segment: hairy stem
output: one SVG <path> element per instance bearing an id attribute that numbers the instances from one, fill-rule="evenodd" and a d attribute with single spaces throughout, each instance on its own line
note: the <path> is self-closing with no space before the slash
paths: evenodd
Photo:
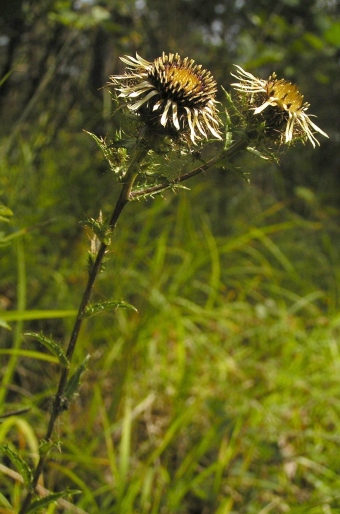
<path id="1" fill-rule="evenodd" d="M 107 249 L 108 245 L 103 242 L 100 245 L 96 258 L 90 270 L 87 284 L 85 288 L 66 351 L 66 356 L 69 362 L 67 367 L 62 368 L 56 394 L 53 401 L 50 417 L 44 440 L 49 442 L 52 436 L 56 420 L 63 410 L 64 394 L 70 370 L 70 365 L 83 321 L 86 308 L 88 306 L 95 281 L 100 271 L 103 259 Z M 138 174 L 139 165 L 145 156 L 148 150 L 144 145 L 137 146 L 131 160 L 120 195 L 117 201 L 109 223 L 110 229 L 113 230 L 124 208 L 131 198 L 131 190 L 134 182 Z M 36 488 L 47 458 L 47 454 L 41 453 L 38 463 L 34 471 L 32 483 L 18 514 L 25 514 L 34 497 Z"/>

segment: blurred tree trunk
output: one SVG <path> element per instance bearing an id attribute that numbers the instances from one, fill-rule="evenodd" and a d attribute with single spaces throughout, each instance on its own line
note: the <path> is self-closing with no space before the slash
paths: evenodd
<path id="1" fill-rule="evenodd" d="M 6 53 L 1 71 L 0 86 L 0 109 L 1 109 L 3 101 L 7 94 L 9 86 L 9 82 L 8 77 L 13 67 L 14 58 L 16 50 L 20 44 L 24 29 L 25 24 L 24 19 L 24 15 L 22 11 L 22 6 L 23 0 L 14 0 L 10 1 L 2 0 L 0 4 L 1 20 L 3 25 L 5 37 L 8 36 L 8 41 Z"/>

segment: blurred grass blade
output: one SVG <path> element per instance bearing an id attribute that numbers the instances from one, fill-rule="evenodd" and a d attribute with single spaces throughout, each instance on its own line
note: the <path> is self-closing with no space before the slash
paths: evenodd
<path id="1" fill-rule="evenodd" d="M 5 511 L 4 509 L 4 512 L 9 512 L 9 513 L 13 512 L 13 510 L 12 506 L 3 494 L 0 491 L 0 506 L 10 510 L 6 511 L 8 510 Z"/>
<path id="2" fill-rule="evenodd" d="M 10 325 L 0 318 L 0 327 L 1 327 L 8 330 L 12 330 L 12 327 Z"/>
<path id="3" fill-rule="evenodd" d="M 30 310 L 24 311 L 17 310 L 13 311 L 0 311 L 0 318 L 6 322 L 17 321 L 22 320 L 20 321 L 30 320 L 49 319 L 62 318 L 76 316 L 78 310 Z"/>
<path id="4" fill-rule="evenodd" d="M 130 461 L 131 445 L 131 432 L 132 426 L 131 405 L 131 401 L 128 397 L 126 400 L 122 428 L 122 433 L 119 450 L 119 462 L 120 482 L 123 490 L 125 484 L 128 473 Z"/>
<path id="5" fill-rule="evenodd" d="M 10 219 L 13 215 L 13 211 L 4 205 L 0 204 L 0 221 L 7 222 L 7 223 L 10 222 Z"/>
<path id="6" fill-rule="evenodd" d="M 0 355 L 14 355 L 18 357 L 23 357 L 33 359 L 40 360 L 53 363 L 57 363 L 59 361 L 58 360 L 55 356 L 48 354 L 36 351 L 27 350 L 19 349 L 0 349 Z"/>

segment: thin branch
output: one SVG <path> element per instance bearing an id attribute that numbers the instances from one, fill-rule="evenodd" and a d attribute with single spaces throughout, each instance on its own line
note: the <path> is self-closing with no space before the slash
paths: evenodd
<path id="1" fill-rule="evenodd" d="M 67 367 L 62 368 L 56 394 L 53 401 L 51 413 L 47 429 L 44 440 L 48 442 L 51 438 L 57 418 L 63 410 L 64 394 L 69 374 L 71 362 L 80 331 L 84 318 L 85 310 L 89 303 L 94 283 L 100 271 L 103 259 L 107 249 L 108 245 L 102 242 L 99 248 L 96 258 L 90 271 L 88 279 L 78 311 L 77 315 L 66 351 L 66 356 L 69 362 Z M 138 174 L 139 166 L 141 162 L 148 150 L 146 146 L 141 145 L 136 147 L 130 163 L 125 182 L 122 187 L 120 195 L 117 201 L 111 217 L 109 225 L 112 231 L 115 227 L 117 222 L 125 206 L 130 200 L 132 186 Z M 47 454 L 41 454 L 38 463 L 34 471 L 32 483 L 20 509 L 18 514 L 25 514 L 32 501 L 41 474 L 47 459 Z"/>
<path id="2" fill-rule="evenodd" d="M 233 143 L 229 148 L 216 157 L 211 159 L 205 163 L 171 181 L 149 187 L 142 190 L 136 190 L 131 192 L 130 199 L 136 199 L 147 195 L 151 195 L 173 187 L 189 179 L 196 175 L 208 170 L 217 164 L 227 167 L 229 160 L 238 153 L 245 149 L 248 146 L 249 142 L 247 138 L 241 138 Z"/>

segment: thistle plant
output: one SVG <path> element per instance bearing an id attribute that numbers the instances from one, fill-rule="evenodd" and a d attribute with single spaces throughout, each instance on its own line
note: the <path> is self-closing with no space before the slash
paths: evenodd
<path id="1" fill-rule="evenodd" d="M 157 126 L 161 125 L 165 130 L 174 135 L 178 132 L 187 137 L 189 132 L 192 143 L 201 138 L 207 139 L 207 133 L 216 138 L 221 139 L 218 129 L 220 121 L 217 115 L 215 95 L 218 86 L 208 70 L 203 70 L 201 65 L 197 65 L 187 57 L 182 60 L 178 54 L 168 54 L 164 54 L 152 63 L 143 59 L 137 54 L 136 58 L 130 57 L 121 58 L 128 65 L 126 75 L 111 77 L 113 86 L 118 86 L 119 96 L 127 100 L 128 108 L 132 111 L 137 111 L 146 124 L 152 126 L 157 130 Z"/>
<path id="2" fill-rule="evenodd" d="M 93 236 L 89 260 L 89 270 L 88 279 L 66 351 L 62 350 L 54 341 L 42 335 L 31 334 L 58 356 L 60 364 L 59 384 L 53 400 L 49 422 L 41 448 L 39 461 L 35 469 L 29 471 L 26 483 L 28 490 L 18 514 L 33 512 L 42 506 L 38 496 L 38 481 L 45 467 L 53 442 L 56 419 L 67 409 L 79 385 L 80 376 L 86 365 L 86 361 L 70 376 L 73 355 L 84 318 L 99 310 L 115 307 L 130 307 L 123 302 L 112 301 L 91 305 L 91 294 L 111 242 L 111 236 L 124 208 L 133 200 L 146 198 L 169 189 L 179 189 L 185 181 L 195 175 L 216 168 L 233 169 L 232 160 L 239 153 L 247 150 L 254 151 L 263 157 L 276 159 L 278 152 L 300 141 L 304 143 L 319 144 L 315 133 L 328 137 L 321 129 L 314 124 L 306 113 L 309 106 L 296 86 L 283 79 L 277 79 L 274 73 L 266 80 L 259 79 L 237 66 L 233 75 L 239 82 L 232 84 L 236 94 L 232 95 L 224 90 L 224 105 L 216 101 L 217 85 L 210 72 L 187 57 L 183 59 L 176 53 L 163 54 L 152 62 L 147 61 L 138 55 L 134 57 L 127 56 L 120 58 L 126 65 L 125 74 L 111 76 L 107 85 L 111 91 L 117 106 L 116 114 L 123 113 L 123 126 L 114 137 L 101 138 L 90 134 L 102 151 L 108 165 L 115 175 L 120 186 L 120 193 L 111 215 L 106 221 L 89 219 L 83 223 L 91 228 Z M 44 505 L 57 499 L 54 493 L 44 499 Z M 2 450 L 14 461 L 18 456 L 13 457 L 7 448 Z"/>
<path id="3" fill-rule="evenodd" d="M 281 144 L 290 144 L 300 139 L 305 142 L 309 140 L 315 149 L 315 143 L 320 144 L 315 136 L 315 131 L 328 138 L 326 133 L 313 123 L 310 118 L 306 113 L 309 106 L 295 84 L 283 79 L 277 79 L 275 72 L 266 80 L 262 80 L 243 70 L 240 66 L 236 66 L 237 71 L 233 76 L 240 81 L 231 85 L 245 97 L 250 111 L 254 116 L 258 115 L 257 119 L 263 120 L 265 132 L 266 136 Z"/>

